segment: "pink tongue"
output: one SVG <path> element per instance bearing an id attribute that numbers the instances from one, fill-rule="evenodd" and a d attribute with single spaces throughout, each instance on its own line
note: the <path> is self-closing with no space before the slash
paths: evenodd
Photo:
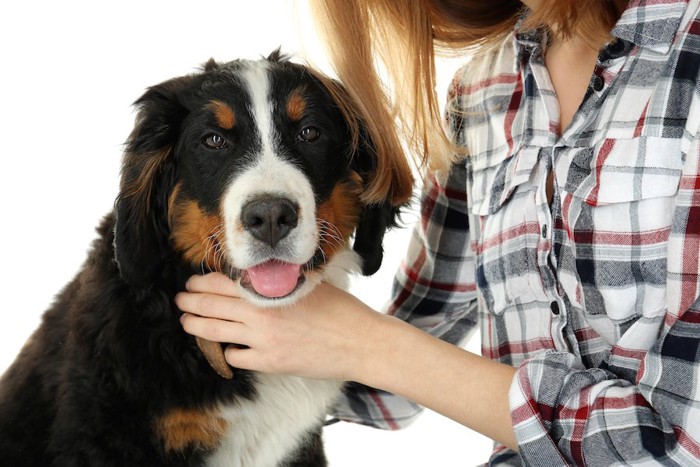
<path id="1" fill-rule="evenodd" d="M 293 264 L 276 261 L 270 261 L 251 268 L 247 270 L 252 285 L 256 292 L 263 296 L 271 298 L 282 297 L 291 293 L 297 285 L 299 279 L 300 269 L 300 265 Z"/>

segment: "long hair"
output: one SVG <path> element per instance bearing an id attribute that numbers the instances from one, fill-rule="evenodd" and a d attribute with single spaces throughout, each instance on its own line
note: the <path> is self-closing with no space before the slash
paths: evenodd
<path id="1" fill-rule="evenodd" d="M 444 132 L 440 107 L 437 96 L 435 56 L 464 54 L 474 49 L 494 44 L 512 31 L 524 8 L 520 0 L 495 0 L 487 2 L 480 0 L 355 0 L 348 2 L 333 0 L 312 0 L 312 10 L 326 45 L 336 73 L 354 99 L 361 104 L 361 110 L 378 151 L 386 150 L 403 154 L 405 149 L 417 155 L 421 163 L 427 163 L 434 169 L 444 168 L 464 150 L 454 146 Z M 620 14 L 620 5 L 627 2 L 618 0 L 542 0 L 542 7 L 528 15 L 524 23 L 525 28 L 547 27 L 553 34 L 566 38 L 576 35 L 584 37 L 592 24 L 605 26 L 604 31 L 610 30 Z"/>

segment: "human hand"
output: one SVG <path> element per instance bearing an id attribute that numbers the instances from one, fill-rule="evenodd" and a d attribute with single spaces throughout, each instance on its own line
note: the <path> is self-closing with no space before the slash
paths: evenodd
<path id="1" fill-rule="evenodd" d="M 181 322 L 186 332 L 211 341 L 239 344 L 225 348 L 225 357 L 228 363 L 236 368 L 322 379 L 345 380 L 359 380 L 368 361 L 372 359 L 373 349 L 381 336 L 381 324 L 387 317 L 374 311 L 350 294 L 326 283 L 320 284 L 308 295 L 289 306 L 265 308 L 257 306 L 241 298 L 237 285 L 222 274 L 214 273 L 203 276 L 194 276 L 187 282 L 187 291 L 176 295 L 175 303 L 184 313 Z"/>
<path id="2" fill-rule="evenodd" d="M 205 276 L 194 276 L 188 281 L 187 290 L 176 297 L 176 304 L 185 312 L 181 320 L 186 332 L 211 341 L 240 344 L 250 348 L 228 347 L 225 352 L 226 362 L 237 368 L 320 379 L 358 382 L 403 396 L 516 449 L 508 402 L 509 389 L 516 370 L 512 367 L 475 355 L 423 332 L 396 318 L 376 312 L 348 293 L 325 283 L 318 286 L 308 295 L 290 306 L 262 308 L 240 298 L 237 285 L 222 274 L 213 273 Z"/>

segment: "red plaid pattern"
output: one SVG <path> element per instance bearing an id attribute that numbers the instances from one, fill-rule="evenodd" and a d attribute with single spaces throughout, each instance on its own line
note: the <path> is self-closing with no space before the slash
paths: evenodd
<path id="1" fill-rule="evenodd" d="M 601 52 L 587 93 L 569 128 L 557 135 L 559 108 L 544 62 L 541 33 L 514 33 L 498 47 L 478 54 L 455 77 L 447 100 L 447 123 L 456 142 L 467 147 L 470 155 L 447 175 L 425 178 L 421 215 L 405 262 L 397 275 L 394 296 L 389 312 L 456 344 L 476 325 L 481 329 L 482 355 L 519 368 L 509 392 L 513 422 L 520 449 L 519 455 L 497 446 L 490 463 L 538 465 L 637 465 L 641 464 L 700 465 L 700 0 L 632 0 L 612 32 L 616 39 Z M 386 428 L 395 428 L 410 420 L 419 408 L 392 395 L 354 386 L 339 409 L 343 417 Z M 547 200 L 546 179 L 554 173 L 553 200 Z"/>

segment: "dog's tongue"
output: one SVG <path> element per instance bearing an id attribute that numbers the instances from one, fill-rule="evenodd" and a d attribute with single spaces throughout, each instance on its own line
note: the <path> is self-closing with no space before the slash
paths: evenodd
<path id="1" fill-rule="evenodd" d="M 281 261 L 268 261 L 247 270 L 252 286 L 258 294 L 270 298 L 283 297 L 291 293 L 296 287 L 298 283 L 301 265 L 279 262 Z"/>

